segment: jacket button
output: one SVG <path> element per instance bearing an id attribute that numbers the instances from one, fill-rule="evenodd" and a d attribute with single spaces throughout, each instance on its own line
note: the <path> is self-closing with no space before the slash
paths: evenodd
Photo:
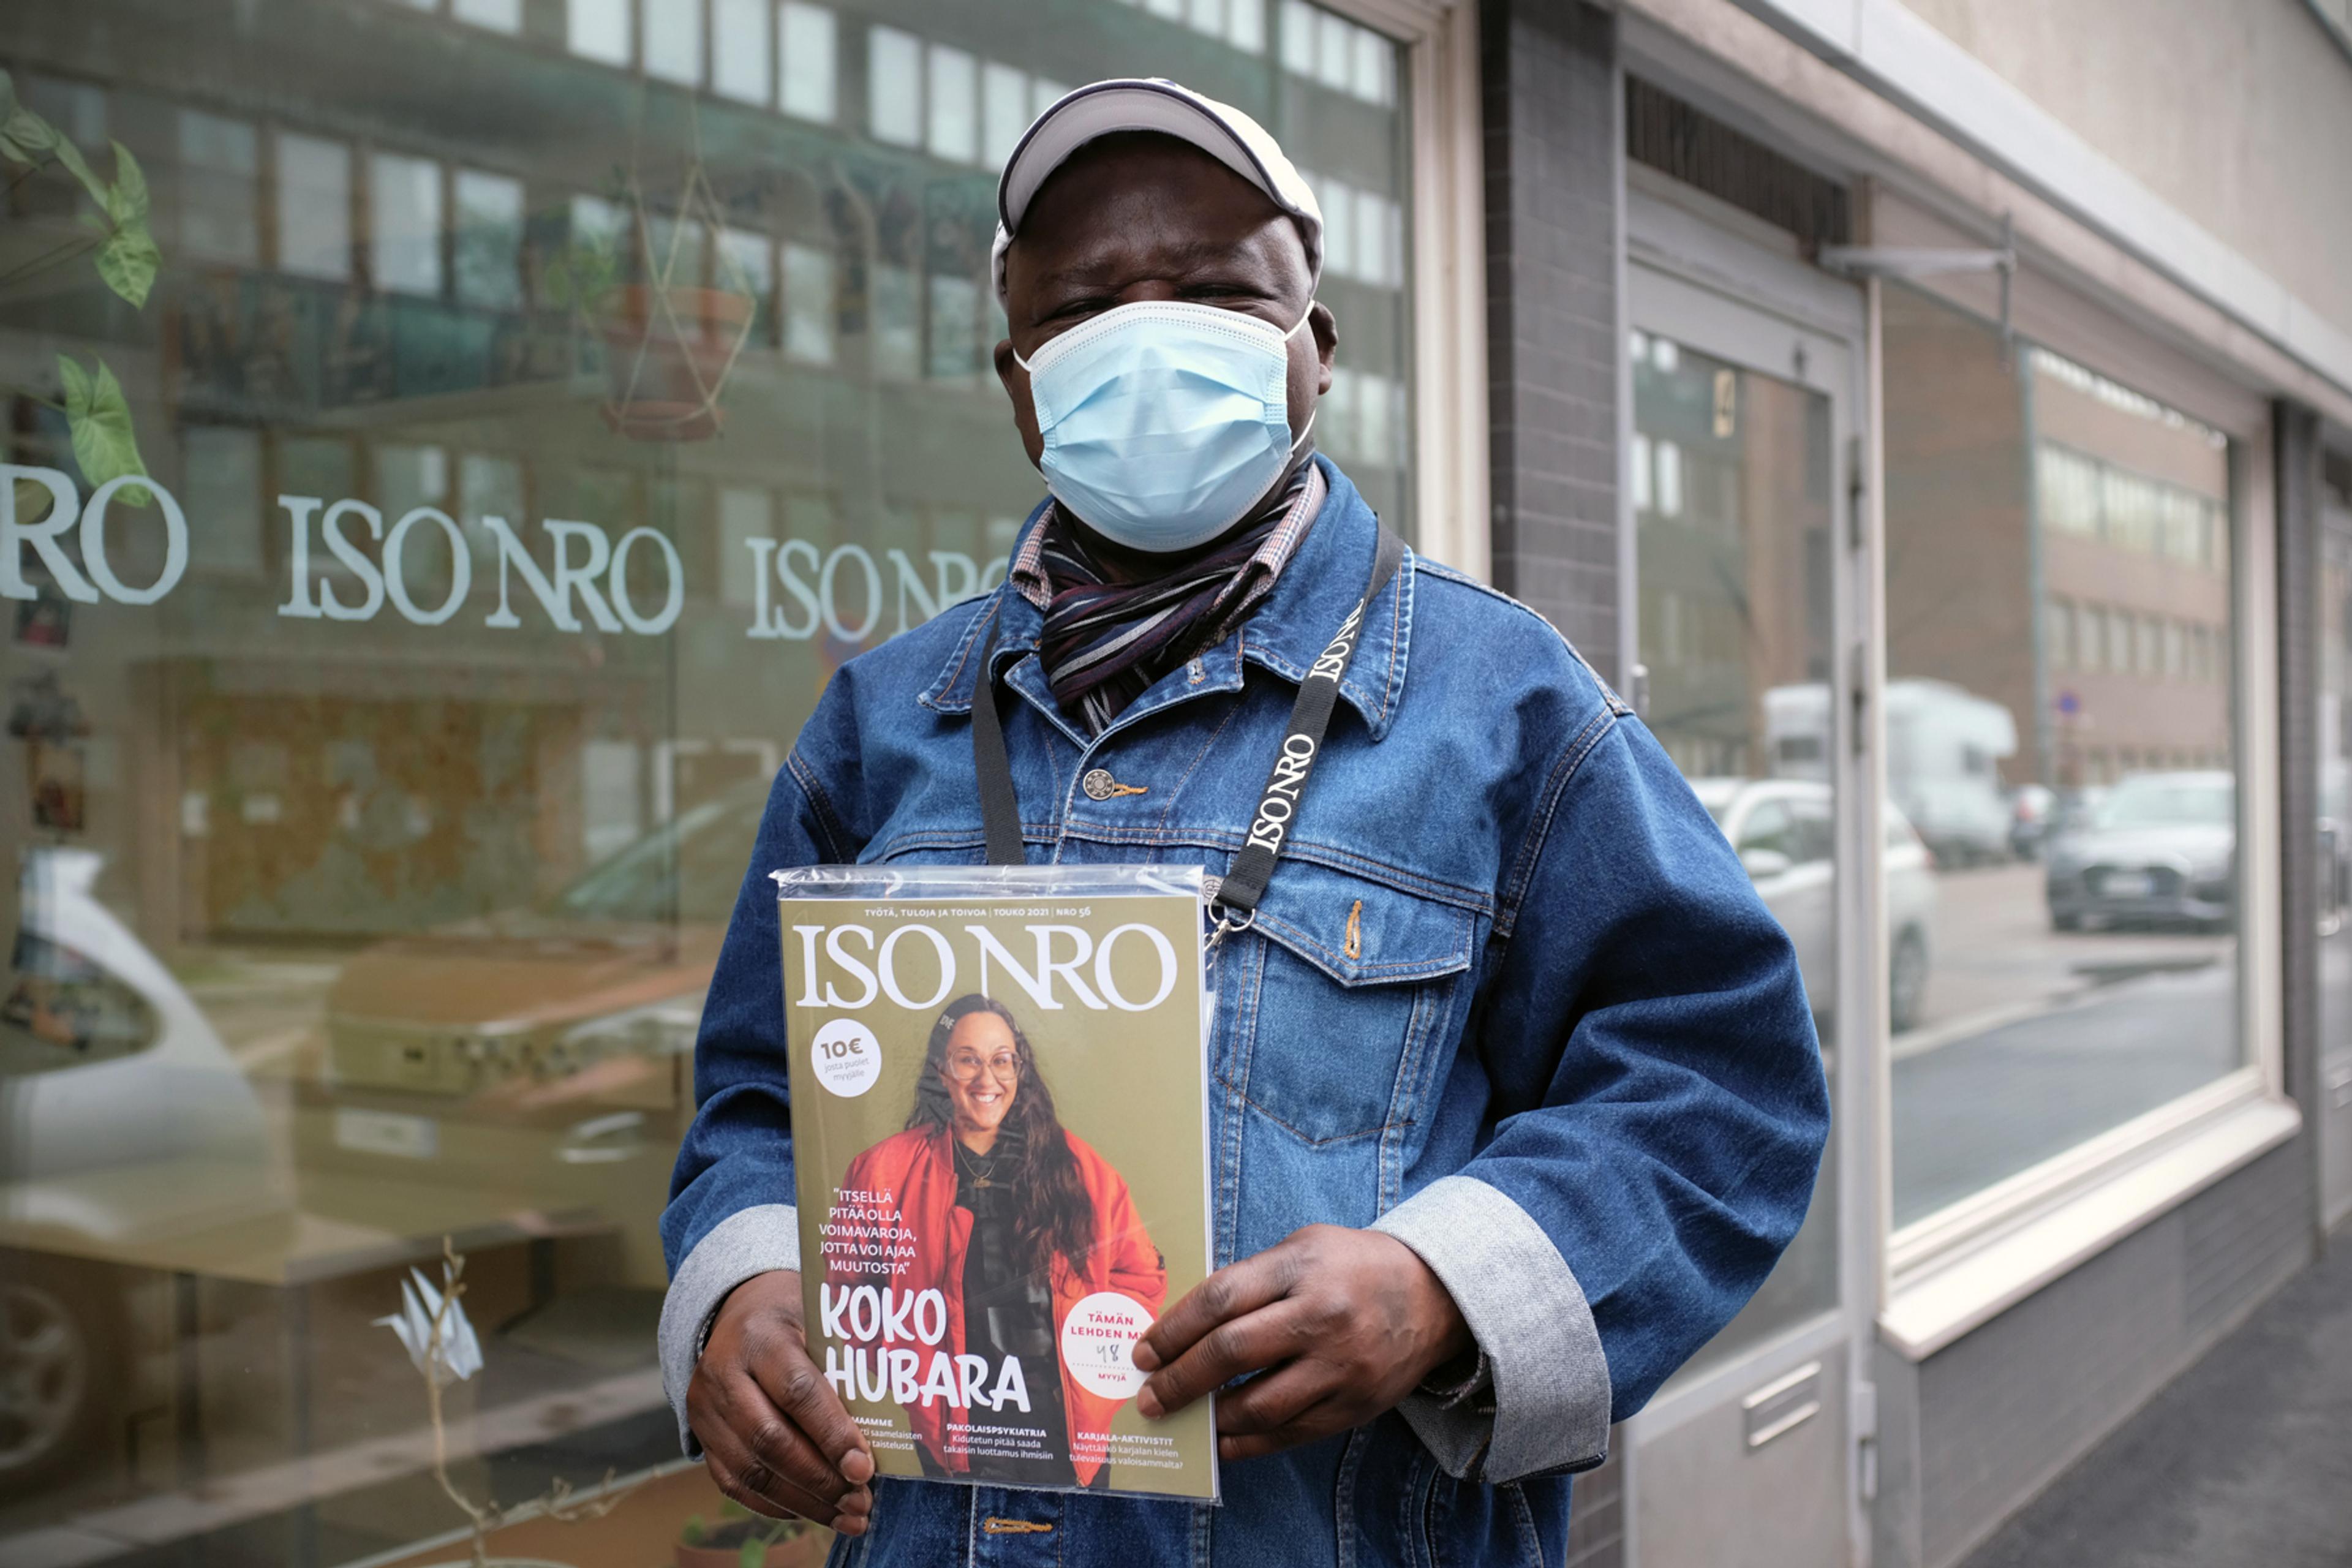
<path id="1" fill-rule="evenodd" d="M 1107 770 L 1097 767 L 1084 774 L 1080 782 L 1081 789 L 1092 799 L 1098 802 L 1119 796 L 1148 794 L 1148 786 L 1138 786 L 1121 784 Z"/>

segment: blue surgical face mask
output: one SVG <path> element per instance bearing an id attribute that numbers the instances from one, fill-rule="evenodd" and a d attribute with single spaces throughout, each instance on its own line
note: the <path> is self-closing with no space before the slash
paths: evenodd
<path id="1" fill-rule="evenodd" d="M 1292 438 L 1287 411 L 1288 340 L 1307 324 L 1306 315 L 1287 332 L 1238 310 L 1181 301 L 1146 301 L 1118 307 L 1054 338 L 1024 362 L 1044 448 L 1040 464 L 1054 497 L 1105 537 L 1139 552 L 1174 552 L 1205 543 L 1238 522 L 1284 472 L 1306 431 Z"/>

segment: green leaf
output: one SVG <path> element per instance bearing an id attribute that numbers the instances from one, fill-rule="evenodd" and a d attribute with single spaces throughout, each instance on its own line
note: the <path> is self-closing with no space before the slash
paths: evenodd
<path id="1" fill-rule="evenodd" d="M 99 274 L 113 291 L 135 307 L 142 309 L 163 259 L 149 226 L 150 193 L 140 166 L 128 149 L 117 141 L 111 143 L 115 163 L 115 181 L 99 197 L 113 227 L 94 261 Z"/>
<path id="2" fill-rule="evenodd" d="M 115 180 L 101 199 L 110 218 L 119 225 L 146 224 L 150 209 L 150 193 L 142 168 L 127 148 L 117 140 L 110 142 L 115 163 Z"/>
<path id="3" fill-rule="evenodd" d="M 698 1514 L 689 1516 L 681 1530 L 680 1538 L 683 1544 L 693 1546 L 701 1544 L 707 1532 L 705 1524 L 701 1517 Z"/>
<path id="4" fill-rule="evenodd" d="M 161 263 L 161 255 L 142 218 L 134 225 L 119 226 L 101 246 L 94 261 L 100 276 L 114 292 L 136 308 L 143 307 Z"/>
<path id="5" fill-rule="evenodd" d="M 139 453 L 127 401 L 110 368 L 100 359 L 93 379 L 69 356 L 58 355 L 73 453 L 86 480 L 93 489 L 124 474 L 144 478 L 148 472 Z M 117 493 L 127 504 L 144 506 L 153 499 L 145 486 L 132 485 Z"/>
<path id="6" fill-rule="evenodd" d="M 21 103 L 16 96 L 12 79 L 4 71 L 0 71 L 0 154 L 18 163 L 31 163 L 62 138 L 46 121 Z"/>
<path id="7" fill-rule="evenodd" d="M 74 142 L 68 137 L 54 132 L 51 148 L 58 162 L 73 174 L 91 198 L 102 207 L 108 206 L 108 189 L 97 177 Z"/>
<path id="8" fill-rule="evenodd" d="M 758 1535 L 747 1537 L 740 1547 L 738 1557 L 738 1568 L 762 1568 L 766 1559 L 767 1542 Z"/>

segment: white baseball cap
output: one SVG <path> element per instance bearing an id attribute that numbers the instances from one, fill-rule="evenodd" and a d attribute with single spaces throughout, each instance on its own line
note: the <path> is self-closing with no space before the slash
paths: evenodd
<path id="1" fill-rule="evenodd" d="M 1299 226 L 1312 277 L 1318 281 L 1323 255 L 1321 214 L 1313 193 L 1275 140 L 1249 114 L 1163 79 L 1111 79 L 1076 88 L 1045 109 L 1028 127 L 1007 161 L 998 189 L 999 223 L 992 247 L 993 282 L 1000 300 L 1005 296 L 1005 255 L 1034 196 L 1050 175 L 1086 142 L 1119 132 L 1151 132 L 1174 137 L 1215 157 L 1262 191 Z"/>

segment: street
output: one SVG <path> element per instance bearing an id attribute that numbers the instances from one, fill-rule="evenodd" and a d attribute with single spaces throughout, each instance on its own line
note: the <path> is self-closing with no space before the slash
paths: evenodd
<path id="1" fill-rule="evenodd" d="M 1894 1222 L 1904 1226 L 2213 1079 L 2240 1060 L 2234 935 L 2162 931 L 2056 932 L 2048 926 L 2037 863 L 1939 873 L 1927 1005 L 1922 1026 L 1895 1038 L 1893 1053 Z"/>

